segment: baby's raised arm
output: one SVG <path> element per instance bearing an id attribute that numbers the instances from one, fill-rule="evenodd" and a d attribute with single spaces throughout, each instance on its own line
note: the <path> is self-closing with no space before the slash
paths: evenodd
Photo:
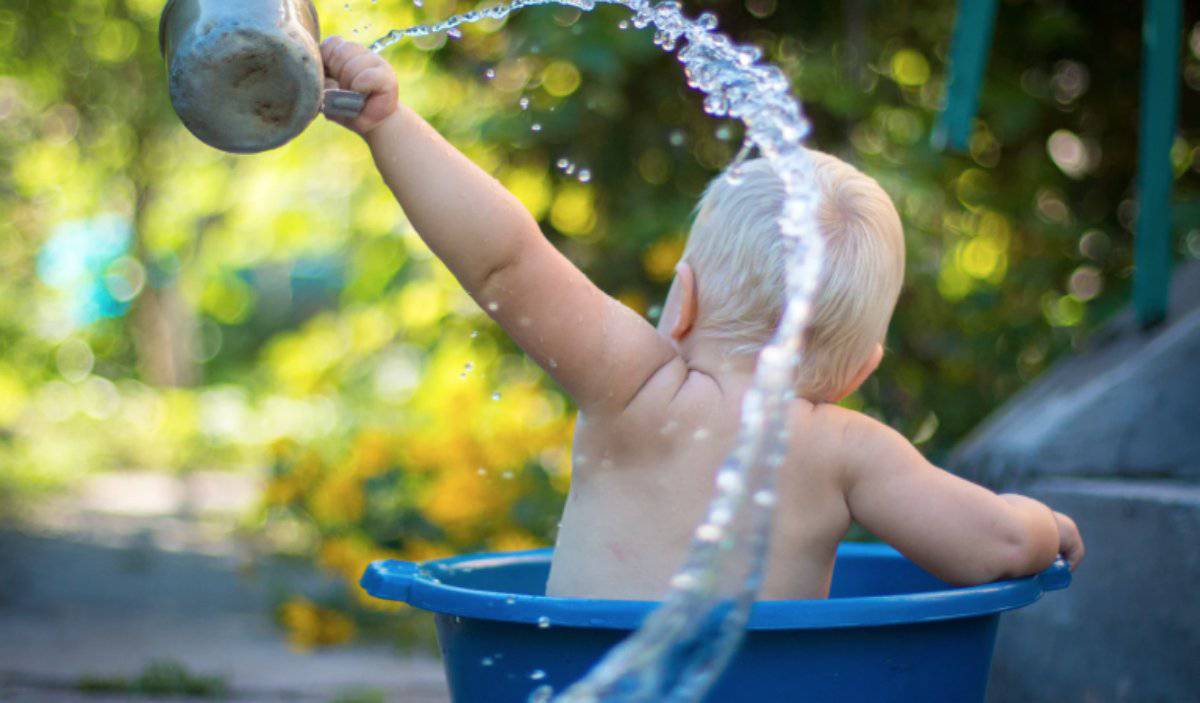
<path id="1" fill-rule="evenodd" d="M 584 411 L 622 410 L 655 372 L 678 357 L 672 345 L 641 317 L 601 291 L 543 236 L 535 220 L 514 196 L 462 154 L 416 114 L 398 102 L 395 76 L 386 61 L 361 46 L 331 37 L 322 48 L 328 76 L 340 87 L 370 94 L 363 116 L 346 125 L 365 136 L 382 176 L 419 234 L 474 298 L 514 340 L 569 392 Z"/>
<path id="2" fill-rule="evenodd" d="M 1074 568 L 1083 556 L 1083 545 L 1073 522 L 1039 502 L 1019 495 L 999 495 L 932 465 L 900 434 L 867 416 L 833 408 L 836 413 L 845 459 L 845 493 L 851 516 L 935 576 L 952 583 L 974 585 L 1004 578 L 1025 576 L 1049 567 L 1061 551 Z"/>

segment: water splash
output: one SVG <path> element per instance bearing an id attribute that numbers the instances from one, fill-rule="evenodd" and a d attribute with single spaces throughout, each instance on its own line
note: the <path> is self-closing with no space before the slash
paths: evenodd
<path id="1" fill-rule="evenodd" d="M 815 213 L 818 195 L 811 178 L 809 157 L 802 145 L 811 128 L 781 69 L 763 62 L 757 47 L 737 44 L 717 30 L 717 18 L 711 12 L 688 18 L 677 1 L 652 3 L 648 0 L 515 0 L 508 4 L 472 11 L 432 24 L 391 31 L 370 46 L 378 52 L 403 39 L 452 30 L 464 24 L 487 19 L 502 20 L 518 9 L 542 5 L 566 5 L 588 12 L 601 3 L 629 8 L 634 28 L 654 28 L 654 44 L 677 54 L 690 86 L 705 93 L 704 108 L 711 116 L 738 118 L 746 127 L 746 140 L 727 177 L 737 180 L 738 165 L 756 150 L 772 164 L 788 193 L 779 225 L 789 247 L 787 300 L 779 327 L 759 356 L 754 385 L 744 398 L 737 446 L 719 469 L 715 495 L 703 524 L 697 528 L 685 567 L 676 575 L 664 604 L 648 617 L 640 630 L 617 647 L 582 680 L 554 699 L 560 703 L 693 703 L 704 697 L 739 647 L 752 606 L 762 587 L 774 507 L 776 472 L 787 456 L 788 410 L 794 398 L 795 371 L 824 259 L 824 244 L 817 232 Z M 546 689 L 539 688 L 538 701 L 547 699 Z"/>

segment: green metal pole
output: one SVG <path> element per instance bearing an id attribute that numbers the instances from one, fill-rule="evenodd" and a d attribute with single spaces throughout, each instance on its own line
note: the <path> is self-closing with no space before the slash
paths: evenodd
<path id="1" fill-rule="evenodd" d="M 1175 136 L 1178 107 L 1181 17 L 1181 0 L 1146 0 L 1143 30 L 1144 53 L 1143 60 L 1139 147 L 1139 168 L 1137 180 L 1138 212 L 1135 241 L 1134 306 L 1141 325 L 1150 326 L 1163 320 L 1167 313 L 1171 271 L 1171 194 L 1173 179 L 1170 151 Z"/>
<path id="2" fill-rule="evenodd" d="M 932 142 L 937 149 L 948 147 L 958 150 L 966 150 L 977 112 L 993 34 L 997 9 L 997 0 L 960 0 L 958 14 L 951 42 L 949 76 L 946 92 L 946 105 L 932 135 Z"/>

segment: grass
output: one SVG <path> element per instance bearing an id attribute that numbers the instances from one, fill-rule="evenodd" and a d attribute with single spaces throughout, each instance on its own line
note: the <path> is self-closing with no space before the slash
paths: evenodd
<path id="1" fill-rule="evenodd" d="M 331 703 L 386 703 L 386 697 L 384 692 L 374 689 L 362 688 L 360 689 L 353 689 L 342 692 L 329 702 Z"/>
<path id="2" fill-rule="evenodd" d="M 78 680 L 76 687 L 82 692 L 100 694 L 125 694 L 147 696 L 221 699 L 227 697 L 229 688 L 227 683 L 222 677 L 193 675 L 182 663 L 171 661 L 150 662 L 137 677 L 131 679 L 124 677 L 85 676 Z"/>

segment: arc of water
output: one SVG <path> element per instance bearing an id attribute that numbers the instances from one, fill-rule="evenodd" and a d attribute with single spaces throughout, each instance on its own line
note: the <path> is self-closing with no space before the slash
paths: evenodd
<path id="1" fill-rule="evenodd" d="M 815 213 L 818 197 L 803 143 L 811 128 L 781 69 L 763 62 L 759 48 L 735 43 L 717 30 L 717 18 L 709 12 L 689 19 L 678 1 L 652 3 L 648 0 L 514 0 L 509 3 L 453 16 L 438 23 L 391 31 L 370 46 L 379 52 L 402 39 L 453 30 L 461 25 L 486 19 L 501 20 L 517 10 L 538 5 L 565 5 L 589 12 L 599 4 L 619 5 L 631 10 L 636 28 L 655 28 L 654 42 L 668 52 L 678 51 L 689 85 L 705 94 L 704 109 L 713 116 L 739 118 L 746 126 L 746 145 L 731 168 L 731 173 L 756 147 L 783 180 L 787 197 L 779 224 L 788 245 L 787 299 L 779 328 L 760 354 L 753 386 L 744 398 L 737 446 L 718 471 L 717 488 L 703 524 L 697 528 L 685 568 L 674 578 L 669 596 L 636 633 L 617 647 L 582 680 L 555 699 L 561 703 L 641 703 L 645 702 L 696 703 L 706 694 L 736 652 L 763 581 L 773 515 L 776 472 L 788 454 L 788 411 L 794 396 L 794 381 L 802 350 L 802 340 L 824 263 L 824 243 L 818 234 Z M 536 697 L 544 701 L 548 692 L 542 687 Z"/>

